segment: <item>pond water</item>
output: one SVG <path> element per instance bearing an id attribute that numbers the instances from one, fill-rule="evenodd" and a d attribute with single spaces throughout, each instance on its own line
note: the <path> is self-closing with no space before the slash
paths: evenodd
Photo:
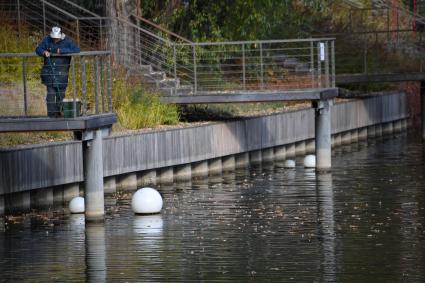
<path id="1" fill-rule="evenodd" d="M 424 146 L 418 136 L 401 135 L 397 137 L 336 148 L 333 154 L 333 169 L 331 173 L 319 174 L 299 166 L 294 170 L 283 169 L 277 162 L 182 184 L 159 188 L 164 198 L 165 206 L 161 215 L 135 216 L 131 212 L 129 195 L 122 195 L 119 199 L 107 198 L 107 215 L 105 223 L 85 226 L 83 216 L 54 213 L 10 219 L 0 227 L 0 282 L 21 281 L 48 282 L 86 281 L 93 282 L 371 282 L 425 282 L 425 169 Z"/>

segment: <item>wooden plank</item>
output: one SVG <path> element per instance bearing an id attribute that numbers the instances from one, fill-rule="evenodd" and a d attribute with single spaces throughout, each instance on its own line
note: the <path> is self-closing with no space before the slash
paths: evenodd
<path id="1" fill-rule="evenodd" d="M 390 82 L 413 81 L 420 81 L 425 80 L 425 72 L 417 72 L 415 73 L 402 73 L 396 74 L 398 73 L 390 74 L 392 73 L 384 74 L 342 74 L 336 76 L 336 82 L 338 85 L 345 84 L 359 83 L 382 82 Z"/>
<path id="2" fill-rule="evenodd" d="M 0 132 L 20 132 L 43 131 L 81 131 L 111 126 L 113 124 L 117 121 L 117 117 L 115 113 L 108 113 L 104 114 L 95 115 L 73 118 L 60 118 L 38 117 L 9 117 L 0 118 Z"/>
<path id="3" fill-rule="evenodd" d="M 161 101 L 166 103 L 183 104 L 197 104 L 220 103 L 240 103 L 263 102 L 286 101 L 313 100 L 327 99 L 336 97 L 338 95 L 338 91 L 335 87 L 330 89 L 295 90 L 262 92 L 245 92 L 223 93 L 214 93 L 190 95 L 161 96 Z"/>

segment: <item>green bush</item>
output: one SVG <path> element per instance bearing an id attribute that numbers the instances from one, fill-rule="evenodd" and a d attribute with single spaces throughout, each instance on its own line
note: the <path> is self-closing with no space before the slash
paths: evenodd
<path id="1" fill-rule="evenodd" d="M 137 129 L 162 125 L 178 124 L 179 120 L 179 115 L 177 107 L 174 105 L 161 103 L 158 95 L 146 92 L 140 89 L 138 89 L 131 92 L 124 103 L 117 109 L 118 118 L 122 126 L 129 129 Z"/>

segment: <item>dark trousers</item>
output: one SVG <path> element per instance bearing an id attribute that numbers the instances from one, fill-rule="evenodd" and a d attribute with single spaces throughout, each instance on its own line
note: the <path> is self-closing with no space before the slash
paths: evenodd
<path id="1" fill-rule="evenodd" d="M 66 88 L 57 88 L 49 86 L 47 86 L 46 104 L 47 108 L 47 113 L 49 117 L 57 117 L 61 116 L 62 106 L 62 102 L 65 96 L 65 94 Z"/>

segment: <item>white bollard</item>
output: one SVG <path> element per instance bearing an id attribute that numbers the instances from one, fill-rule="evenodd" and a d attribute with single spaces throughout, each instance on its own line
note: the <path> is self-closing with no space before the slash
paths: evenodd
<path id="1" fill-rule="evenodd" d="M 83 197 L 76 197 L 72 199 L 69 204 L 69 209 L 72 214 L 77 214 L 86 212 L 85 211 L 85 202 Z"/>
<path id="2" fill-rule="evenodd" d="M 161 196 L 158 191 L 152 188 L 146 187 L 136 191 L 132 198 L 132 203 L 131 203 L 134 213 L 139 214 L 150 214 L 159 213 L 161 210 L 163 205 L 163 201 Z"/>
<path id="3" fill-rule="evenodd" d="M 315 155 L 309 155 L 305 156 L 303 163 L 304 163 L 304 167 L 309 168 L 315 168 L 316 166 L 316 159 Z"/>

